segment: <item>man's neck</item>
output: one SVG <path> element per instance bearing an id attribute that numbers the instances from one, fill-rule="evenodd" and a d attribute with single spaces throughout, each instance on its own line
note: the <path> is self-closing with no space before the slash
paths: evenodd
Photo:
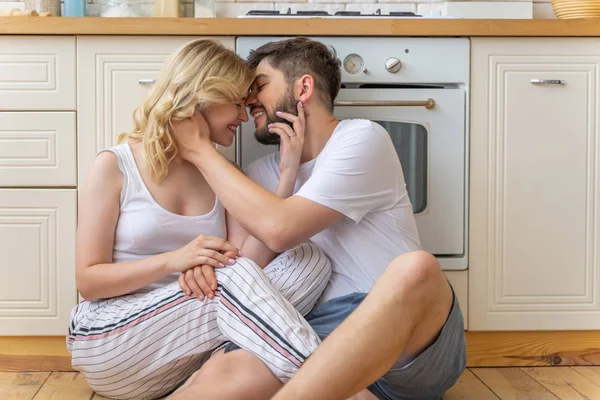
<path id="1" fill-rule="evenodd" d="M 304 163 L 317 157 L 323 149 L 337 126 L 339 122 L 331 113 L 320 110 L 314 111 L 306 111 L 306 117 L 305 136 L 303 150 L 301 158 L 301 163 Z"/>

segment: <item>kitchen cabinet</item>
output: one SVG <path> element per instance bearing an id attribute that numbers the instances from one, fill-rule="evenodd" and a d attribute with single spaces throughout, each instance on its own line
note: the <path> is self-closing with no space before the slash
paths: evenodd
<path id="1" fill-rule="evenodd" d="M 68 326 L 70 313 L 77 301 L 75 278 L 76 180 L 76 38 L 72 36 L 2 36 L 0 41 L 0 246 L 2 279 L 0 283 L 0 335 L 64 335 Z"/>
<path id="2" fill-rule="evenodd" d="M 76 151 L 75 112 L 0 112 L 0 187 L 19 187 L 76 186 Z"/>
<path id="3" fill-rule="evenodd" d="M 116 145 L 118 136 L 133 129 L 133 112 L 143 101 L 148 94 L 153 81 L 157 78 L 166 58 L 184 44 L 197 38 L 188 36 L 124 37 L 82 36 L 77 38 L 78 88 L 78 162 L 79 182 L 80 186 L 91 163 L 99 151 Z M 218 38 L 227 48 L 234 49 L 235 43 L 234 38 Z M 235 149 L 221 149 L 230 159 L 234 159 Z"/>
<path id="4" fill-rule="evenodd" d="M 600 329 L 599 203 L 599 103 L 600 40 L 595 38 L 472 38 L 470 133 L 470 224 L 469 297 L 469 330 L 567 330 Z"/>
<path id="5" fill-rule="evenodd" d="M 3 278 L 0 282 L 0 335 L 40 336 L 47 335 L 65 335 L 69 322 L 70 313 L 76 302 L 75 266 L 76 194 L 75 189 L 0 189 L 0 249 Z"/>
<path id="6" fill-rule="evenodd" d="M 0 40 L 0 110 L 75 110 L 75 76 L 76 72 L 75 55 L 75 37 L 69 36 L 3 36 Z"/>

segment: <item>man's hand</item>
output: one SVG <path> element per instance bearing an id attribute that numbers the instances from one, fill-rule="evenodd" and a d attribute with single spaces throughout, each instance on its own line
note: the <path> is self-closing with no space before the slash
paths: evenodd
<path id="1" fill-rule="evenodd" d="M 178 121 L 172 123 L 174 139 L 176 143 L 179 155 L 184 159 L 189 159 L 194 152 L 200 151 L 207 146 L 213 147 L 210 139 L 210 132 L 209 127 L 205 118 L 199 111 L 195 111 L 195 113 L 189 118 Z"/>

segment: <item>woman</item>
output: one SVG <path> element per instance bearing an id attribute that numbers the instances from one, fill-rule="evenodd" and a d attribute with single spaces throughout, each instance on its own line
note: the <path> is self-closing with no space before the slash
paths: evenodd
<path id="1" fill-rule="evenodd" d="M 230 218 L 198 170 L 179 157 L 171 134 L 173 125 L 200 111 L 208 123 L 212 141 L 223 146 L 231 146 L 238 125 L 248 119 L 243 102 L 254 76 L 241 59 L 215 41 L 203 39 L 186 44 L 169 59 L 147 99 L 134 113 L 135 130 L 119 138 L 120 145 L 100 153 L 93 163 L 80 198 L 77 246 L 77 287 L 85 300 L 73 309 L 67 342 L 74 368 L 82 372 L 93 389 L 103 396 L 118 399 L 157 398 L 173 391 L 204 363 L 216 349 L 229 339 L 258 356 L 282 380 L 290 379 L 289 363 L 301 363 L 318 345 L 319 339 L 304 321 L 298 329 L 296 309 L 305 315 L 317 301 L 329 278 L 330 266 L 328 259 L 317 247 L 305 244 L 281 254 L 273 260 L 274 253 Z M 292 150 L 276 192 L 283 197 L 291 195 L 296 176 L 299 157 Z M 282 321 L 282 327 L 271 326 L 263 321 Z M 278 289 L 291 303 L 273 295 Z M 286 330 L 286 321 L 294 321 L 296 328 Z M 218 282 L 214 281 L 213 268 Z"/>

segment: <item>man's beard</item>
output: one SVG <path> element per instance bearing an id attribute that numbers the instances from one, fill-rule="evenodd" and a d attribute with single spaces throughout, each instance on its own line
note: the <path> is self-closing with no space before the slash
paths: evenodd
<path id="1" fill-rule="evenodd" d="M 268 124 L 282 122 L 292 126 L 292 123 L 273 114 L 272 114 L 264 108 L 267 118 L 267 122 L 263 128 L 258 128 L 255 132 L 255 137 L 258 142 L 267 145 L 280 144 L 280 136 L 277 134 L 269 132 Z M 289 90 L 277 104 L 273 112 L 280 111 L 292 114 L 297 116 L 297 102 L 294 98 L 291 90 Z"/>

